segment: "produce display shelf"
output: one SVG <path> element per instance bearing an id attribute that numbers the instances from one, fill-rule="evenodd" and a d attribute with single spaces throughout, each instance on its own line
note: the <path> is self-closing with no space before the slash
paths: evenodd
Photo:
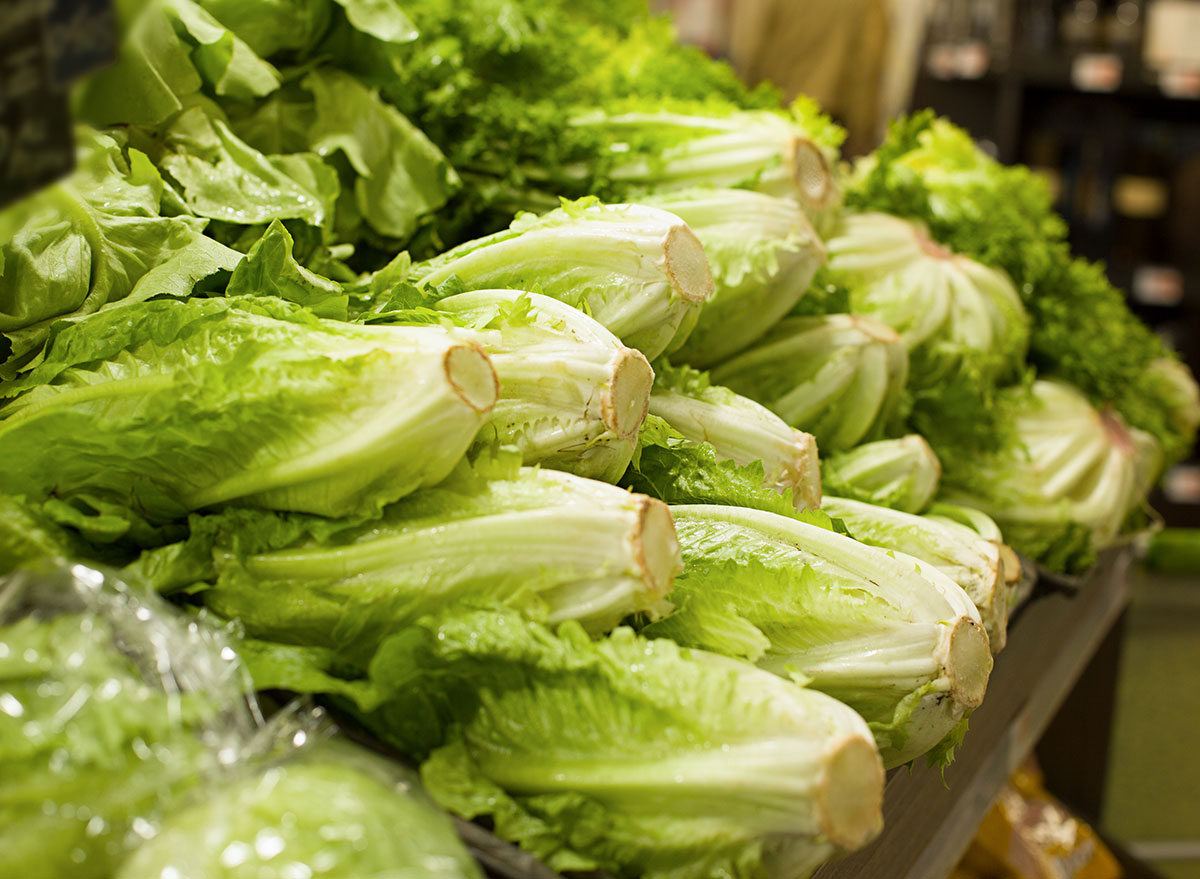
<path id="1" fill-rule="evenodd" d="M 820 868 L 813 879 L 944 879 L 963 854 L 1005 781 L 1033 748 L 1129 600 L 1128 574 L 1134 551 L 1129 546 L 1107 550 L 1089 576 L 1073 583 L 1043 578 L 1028 604 L 1021 608 L 1010 627 L 1007 647 L 997 656 L 984 703 L 971 717 L 969 733 L 944 777 L 918 760 L 911 772 L 904 768 L 893 770 L 886 783 L 884 806 L 885 830 L 877 840 L 859 852 Z"/>

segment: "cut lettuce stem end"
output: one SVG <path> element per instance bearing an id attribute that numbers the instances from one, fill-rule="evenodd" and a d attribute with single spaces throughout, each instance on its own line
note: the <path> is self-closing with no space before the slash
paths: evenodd
<path id="1" fill-rule="evenodd" d="M 459 344 L 448 348 L 444 356 L 443 365 L 446 379 L 457 394 L 466 404 L 479 413 L 486 414 L 490 412 L 499 398 L 500 388 L 499 380 L 488 356 L 479 346 L 472 344 Z"/>

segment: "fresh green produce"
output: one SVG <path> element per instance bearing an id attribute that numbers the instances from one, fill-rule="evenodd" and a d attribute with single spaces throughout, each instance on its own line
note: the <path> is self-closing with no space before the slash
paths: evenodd
<path id="1" fill-rule="evenodd" d="M 999 528 L 990 517 L 976 509 L 940 502 L 933 504 L 922 518 L 958 532 L 963 539 L 972 540 L 981 537 L 994 545 L 999 552 L 1001 565 L 1001 576 L 1007 598 L 1009 614 L 1029 597 L 1035 584 L 1036 575 L 1032 566 L 1023 564 L 1017 553 L 1005 543 Z"/>
<path id="2" fill-rule="evenodd" d="M 0 410 L 0 458 L 23 462 L 0 473 L 0 490 L 41 503 L 46 514 L 97 542 L 153 543 L 166 537 L 159 528 L 191 511 L 229 502 L 334 515 L 367 514 L 415 489 L 442 480 L 462 456 L 495 403 L 498 383 L 486 354 L 442 327 L 364 327 L 319 319 L 281 300 L 241 298 L 138 303 L 102 312 L 74 325 L 56 327 L 41 363 L 0 392 L 11 400 Z"/>
<path id="3" fill-rule="evenodd" d="M 879 831 L 883 772 L 867 726 L 853 711 L 832 699 L 736 661 L 641 638 L 625 627 L 595 642 L 574 622 L 552 632 L 513 613 L 474 611 L 427 619 L 385 641 L 369 665 L 369 679 L 339 683 L 323 666 L 330 658 L 310 649 L 272 650 L 250 665 L 257 681 L 324 693 L 337 686 L 358 694 L 358 719 L 381 739 L 422 760 L 422 781 L 439 804 L 464 817 L 488 816 L 499 836 L 516 842 L 559 870 L 602 869 L 619 876 L 674 877 L 778 877 L 804 875 L 832 853 L 861 846 Z"/>
<path id="4" fill-rule="evenodd" d="M 142 151 L 123 151 L 115 136 L 81 130 L 76 170 L 66 179 L 0 212 L 0 378 L 10 378 L 40 351 L 54 321 L 93 313 L 118 300 L 134 301 L 165 293 L 187 296 L 200 281 L 233 268 L 241 256 L 203 234 L 207 221 L 190 215 Z"/>
<path id="5" fill-rule="evenodd" d="M 620 484 L 673 504 L 704 503 L 751 507 L 794 516 L 805 503 L 797 500 L 793 489 L 776 490 L 768 478 L 761 459 L 742 465 L 718 452 L 710 441 L 689 439 L 658 416 L 649 415 L 643 425 L 631 464 Z"/>
<path id="6" fill-rule="evenodd" d="M 907 353 L 900 335 L 885 325 L 865 316 L 839 314 L 816 317 L 789 317 L 781 321 L 755 345 L 711 370 L 712 380 L 765 405 L 790 424 L 813 434 L 824 454 L 841 451 L 880 437 L 896 413 L 908 373 Z"/>
<path id="7" fill-rule="evenodd" d="M 236 748 L 251 719 L 241 692 L 243 684 L 220 654 L 221 642 L 205 630 L 191 629 L 170 609 L 116 587 L 95 571 L 76 567 L 70 574 L 21 574 L 0 582 L 0 758 L 5 768 L 0 781 L 0 840 L 5 852 L 5 872 L 21 877 L 64 876 L 105 879 L 128 848 L 152 832 L 179 794 L 214 777 L 220 766 L 217 749 L 225 744 Z"/>
<path id="8" fill-rule="evenodd" d="M 438 314 L 451 315 L 469 329 L 457 333 L 487 351 L 500 380 L 500 397 L 486 425 L 476 437 L 476 445 L 510 444 L 518 447 L 526 464 L 537 464 L 615 483 L 628 467 L 648 405 L 654 373 L 642 353 L 624 346 L 614 335 L 580 310 L 541 294 L 507 290 L 485 290 L 456 294 L 432 305 Z"/>
<path id="9" fill-rule="evenodd" d="M 1160 466 L 1161 452 L 1152 435 L 1128 426 L 1113 411 L 1096 411 L 1078 390 L 1062 382 L 1039 380 L 1033 384 L 1032 399 L 1020 408 L 1014 426 L 1020 442 L 982 460 L 949 462 L 943 481 L 943 497 L 950 502 L 975 507 L 994 519 L 1013 548 L 1057 570 L 1077 571 L 1090 565 L 1096 552 L 1117 539 L 1128 517 L 1144 503 L 1146 494 Z"/>
<path id="10" fill-rule="evenodd" d="M 911 353 L 910 384 L 927 389 L 948 381 L 962 380 L 964 373 L 982 384 L 981 393 L 989 384 L 1018 377 L 1028 344 L 1028 319 L 1016 290 L 1003 273 L 948 251 L 931 240 L 923 227 L 880 212 L 844 215 L 829 242 L 829 274 L 849 288 L 852 311 L 871 315 L 897 330 Z"/>
<path id="11" fill-rule="evenodd" d="M 393 764 L 356 747 L 335 741 L 304 749 L 294 758 L 248 772 L 242 777 L 208 791 L 203 798 L 168 815 L 154 836 L 141 844 L 114 874 L 114 879 L 292 879 L 297 876 L 352 876 L 356 879 L 396 879 L 400 877 L 439 879 L 478 879 L 482 872 L 464 849 L 446 815 L 416 791 L 413 782 Z"/>
<path id="12" fill-rule="evenodd" d="M 727 389 L 710 383 L 707 375 L 685 367 L 672 367 L 660 362 L 649 406 L 650 413 L 662 419 L 673 429 L 692 441 L 711 444 L 719 460 L 732 460 L 739 468 L 759 462 L 763 471 L 763 485 L 781 494 L 787 494 L 798 509 L 815 508 L 821 501 L 821 479 L 816 443 L 811 435 L 790 427 L 768 409 Z"/>
<path id="13" fill-rule="evenodd" d="M 688 505 L 672 507 L 685 565 L 670 596 L 678 610 L 643 630 L 645 634 L 755 662 L 758 666 L 833 696 L 858 711 L 869 722 L 887 767 L 903 764 L 933 749 L 932 761 L 948 762 L 967 716 L 982 701 L 992 662 L 980 614 L 961 588 L 931 565 L 897 553 L 873 549 L 834 531 L 768 512 L 728 506 Z"/>
<path id="14" fill-rule="evenodd" d="M 748 188 L 769 195 L 796 200 L 817 229 L 823 229 L 840 204 L 841 194 L 830 168 L 835 155 L 809 138 L 798 115 L 762 110 L 717 110 L 705 105 L 667 109 L 660 101 L 652 109 L 641 104 L 623 112 L 592 111 L 579 114 L 571 120 L 571 127 L 599 140 L 616 159 L 603 161 L 603 175 L 618 185 L 634 191 L 656 192 L 703 186 Z M 527 179 L 537 182 L 537 169 L 527 169 Z M 580 172 L 596 174 L 597 167 Z"/>
<path id="15" fill-rule="evenodd" d="M 1005 577 L 1004 559 L 998 546 L 964 526 L 937 522 L 929 518 L 849 499 L 826 497 L 820 509 L 827 514 L 842 521 L 855 539 L 868 545 L 898 551 L 932 565 L 961 587 L 977 608 L 993 654 L 998 653 L 1005 646 L 1009 605 L 1009 589 Z"/>
<path id="16" fill-rule="evenodd" d="M 602 205 L 592 200 L 567 204 L 543 216 L 521 215 L 508 230 L 460 246 L 412 269 L 418 284 L 431 290 L 457 278 L 451 288 L 473 290 L 499 287 L 538 291 L 587 312 L 622 341 L 652 359 L 662 353 L 674 337 L 681 341 L 695 324 L 699 306 L 713 293 L 713 278 L 701 244 L 680 218 L 660 209 L 631 205 Z"/>
<path id="17" fill-rule="evenodd" d="M 576 619 L 594 633 L 606 631 L 634 612 L 658 613 L 679 565 L 679 551 L 668 507 L 659 501 L 602 483 L 550 470 L 518 469 L 502 459 L 460 470 L 440 486 L 415 493 L 385 509 L 381 517 L 362 520 L 332 520 L 251 510 L 231 510 L 213 517 L 193 517 L 188 542 L 150 552 L 133 565 L 137 574 L 164 592 L 187 587 L 221 616 L 238 620 L 252 636 L 276 641 L 327 647 L 360 657 L 369 654 L 386 635 L 454 603 L 506 605 L 550 624 Z"/>
<path id="18" fill-rule="evenodd" d="M 865 443 L 852 449 L 821 457 L 821 478 L 824 489 L 832 495 L 854 499 L 911 513 L 919 513 L 927 507 L 937 492 L 942 470 L 940 462 L 927 441 L 917 433 L 902 437 Z"/>
<path id="19" fill-rule="evenodd" d="M 964 131 L 926 111 L 893 123 L 885 143 L 872 155 L 857 162 L 846 202 L 857 209 L 881 211 L 923 221 L 939 243 L 1009 274 L 1030 316 L 1030 361 L 1042 376 L 1073 383 L 1097 406 L 1113 405 L 1129 425 L 1152 433 L 1163 449 L 1163 462 L 1172 462 L 1187 454 L 1196 436 L 1174 413 L 1194 395 L 1193 389 L 1179 397 L 1152 364 L 1160 359 L 1175 360 L 1162 341 L 1130 312 L 1123 293 L 1110 284 L 1100 266 L 1070 256 L 1065 222 L 1054 212 L 1048 187 L 1042 179 L 1023 166 L 1004 166 L 982 153 Z M 979 436 L 956 446 L 955 455 L 974 455 L 980 448 Z M 1194 378 L 1179 374 L 1183 386 L 1194 386 Z M 947 444 L 928 437 L 940 449 Z"/>
<path id="20" fill-rule="evenodd" d="M 805 292 L 826 255 L 820 240 L 794 201 L 747 190 L 699 188 L 639 198 L 639 202 L 665 209 L 684 220 L 701 241 L 713 271 L 715 287 L 712 297 L 701 307 L 697 324 L 680 349 L 671 352 L 674 360 L 702 367 L 710 366 L 750 345 L 786 315 Z"/>

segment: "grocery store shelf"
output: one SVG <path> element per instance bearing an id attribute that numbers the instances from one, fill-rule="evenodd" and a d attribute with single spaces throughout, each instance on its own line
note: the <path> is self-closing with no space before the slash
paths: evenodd
<path id="1" fill-rule="evenodd" d="M 945 772 L 945 785 L 939 773 L 919 763 L 912 771 L 896 770 L 888 778 L 884 804 L 885 832 L 864 850 L 820 869 L 814 879 L 942 879 L 948 875 L 965 850 L 1004 782 L 1032 749 L 1128 601 L 1128 571 L 1134 553 L 1128 546 L 1105 553 L 1095 571 L 1075 588 L 1043 581 L 1029 604 L 1022 609 L 1011 627 L 1007 647 L 997 658 L 984 703 L 972 716 L 970 730 L 954 764 Z"/>

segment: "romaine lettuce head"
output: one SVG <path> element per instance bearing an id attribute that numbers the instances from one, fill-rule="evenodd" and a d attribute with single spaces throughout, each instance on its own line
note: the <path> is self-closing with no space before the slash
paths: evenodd
<path id="1" fill-rule="evenodd" d="M 188 295 L 202 279 L 234 268 L 241 256 L 203 234 L 207 221 L 177 209 L 177 199 L 144 153 L 132 148 L 125 152 L 116 137 L 82 130 L 75 171 L 64 180 L 0 212 L 0 354 L 2 362 L 4 338 L 12 348 L 8 360 L 0 365 L 0 378 L 10 378 L 39 352 L 56 320 L 90 314 L 114 301 L 144 299 L 161 293 Z"/>
<path id="2" fill-rule="evenodd" d="M 929 518 L 849 499 L 826 497 L 820 509 L 828 515 L 842 521 L 855 539 L 870 546 L 899 551 L 932 565 L 961 587 L 977 608 L 993 654 L 997 653 L 1005 646 L 1010 591 L 1005 575 L 1005 564 L 1000 547 L 964 526 L 937 522 Z"/>
<path id="3" fill-rule="evenodd" d="M 657 102 L 658 108 L 634 104 L 630 110 L 594 110 L 572 117 L 571 126 L 606 145 L 596 153 L 605 157 L 604 178 L 633 191 L 657 192 L 700 186 L 745 188 L 797 201 L 818 231 L 825 227 L 841 203 L 841 193 L 831 170 L 837 153 L 811 140 L 797 118 L 786 111 L 718 109 L 704 104 L 670 106 Z M 530 172 L 530 180 L 536 180 L 536 171 Z"/>
<path id="4" fill-rule="evenodd" d="M 1010 614 L 1031 595 L 1036 579 L 1036 571 L 1034 566 L 1023 563 L 1019 555 L 1004 542 L 1000 529 L 990 517 L 976 509 L 937 501 L 922 517 L 957 531 L 967 539 L 981 537 L 994 545 L 1000 553 L 1001 574 L 1007 598 L 1008 609 Z"/>
<path id="5" fill-rule="evenodd" d="M 622 344 L 612 333 L 582 311 L 544 295 L 510 290 L 486 290 L 461 293 L 438 301 L 434 307 L 468 326 L 464 334 L 487 352 L 500 380 L 500 397 L 486 425 L 476 437 L 476 446 L 514 445 L 521 451 L 523 461 L 615 483 L 629 466 L 639 430 L 647 412 L 654 373 L 643 354 Z"/>
<path id="6" fill-rule="evenodd" d="M 414 278 L 425 288 L 436 288 L 455 278 L 464 290 L 507 288 L 537 291 L 585 311 L 629 346 L 651 359 L 662 353 L 673 338 L 685 336 L 696 317 L 698 308 L 713 292 L 713 280 L 701 243 L 681 219 L 661 209 L 632 205 L 604 205 L 585 199 L 539 217 L 526 215 L 517 218 L 508 230 L 468 243 L 413 268 Z"/>
<path id="7" fill-rule="evenodd" d="M 859 847 L 879 832 L 883 772 L 867 726 L 852 710 L 830 698 L 733 660 L 644 639 L 624 627 L 595 642 L 575 623 L 563 624 L 556 634 L 511 612 L 462 612 L 427 620 L 385 641 L 370 664 L 370 681 L 379 692 L 358 711 L 359 720 L 381 739 L 423 760 L 421 779 L 440 805 L 464 817 L 489 816 L 498 835 L 518 843 L 558 870 L 604 869 L 614 875 L 681 878 L 802 876 L 834 852 Z M 302 664 L 295 679 L 304 685 Z"/>
<path id="8" fill-rule="evenodd" d="M 15 463 L 0 474 L 0 490 L 45 503 L 47 513 L 98 541 L 159 539 L 148 531 L 187 512 L 228 502 L 333 515 L 370 513 L 420 486 L 440 482 L 460 459 L 497 400 L 496 376 L 484 351 L 441 327 L 362 327 L 319 319 L 281 300 L 244 298 L 136 303 L 103 312 L 74 325 L 58 325 L 41 363 L 3 391 L 12 400 L 0 410 L 0 458 Z"/>
<path id="9" fill-rule="evenodd" d="M 828 243 L 830 275 L 849 289 L 852 311 L 868 314 L 898 330 L 911 354 L 910 384 L 922 388 L 934 387 L 972 372 L 983 382 L 1009 381 L 1018 375 L 1028 347 L 1028 318 L 1016 289 L 1004 273 L 952 253 L 931 240 L 924 226 L 881 213 L 844 215 Z"/>
<path id="10" fill-rule="evenodd" d="M 1116 412 L 1096 410 L 1078 390 L 1062 381 L 1038 380 L 1033 385 L 1031 399 L 1022 399 L 1014 425 L 1020 442 L 979 462 L 947 462 L 942 494 L 947 501 L 980 509 L 996 521 L 1011 547 L 1058 571 L 1076 571 L 1088 567 L 1097 551 L 1112 543 L 1120 534 L 1129 516 L 1143 505 L 1161 461 L 1161 449 L 1151 435 L 1126 425 Z"/>
<path id="11" fill-rule="evenodd" d="M 795 427 L 812 433 L 824 454 L 840 451 L 880 437 L 897 410 L 908 374 L 908 356 L 902 338 L 889 327 L 867 316 L 839 314 L 822 316 L 785 318 L 750 348 L 712 369 L 711 380 L 761 403 Z"/>
<path id="12" fill-rule="evenodd" d="M 114 879 L 293 879 L 298 876 L 325 877 L 352 876 L 356 879 L 480 879 L 481 871 L 462 845 L 446 815 L 430 802 L 399 767 L 362 749 L 333 740 L 304 750 L 296 758 L 245 773 L 244 777 L 204 792 L 203 798 L 166 816 L 156 835 L 141 844 L 114 874 Z"/>
<path id="13" fill-rule="evenodd" d="M 700 239 L 713 271 L 715 286 L 713 296 L 701 307 L 697 324 L 681 347 L 673 343 L 671 353 L 674 360 L 705 368 L 747 347 L 783 318 L 804 294 L 825 257 L 825 248 L 795 201 L 742 189 L 697 188 L 638 198 L 640 202 L 665 209 L 681 217 Z"/>
<path id="14" fill-rule="evenodd" d="M 927 441 L 919 434 L 910 434 L 903 437 L 866 443 L 848 450 L 823 457 L 821 461 L 821 476 L 825 489 L 832 495 L 854 499 L 911 513 L 918 513 L 928 506 L 938 489 L 942 470 L 940 462 Z"/>
<path id="15" fill-rule="evenodd" d="M 854 708 L 869 722 L 887 767 L 903 764 L 934 748 L 936 759 L 949 760 L 949 746 L 958 741 L 960 724 L 982 700 L 993 661 L 979 612 L 961 588 L 933 566 L 902 554 L 874 549 L 831 530 L 767 512 L 736 507 L 687 505 L 672 507 L 685 563 L 670 597 L 678 610 L 643 630 L 646 634 L 752 661 L 760 667 L 834 696 Z"/>
<path id="16" fill-rule="evenodd" d="M 684 367 L 672 367 L 660 361 L 650 404 L 650 413 L 661 418 L 672 428 L 688 439 L 711 444 L 719 460 L 732 460 L 739 468 L 759 462 L 763 471 L 763 485 L 789 497 L 797 508 L 805 509 L 819 506 L 821 497 L 821 481 L 816 442 L 812 435 L 794 429 L 769 410 L 749 399 L 710 382 L 706 374 Z"/>
<path id="17" fill-rule="evenodd" d="M 325 647 L 359 657 L 370 654 L 381 638 L 449 604 L 506 605 L 550 624 L 576 619 L 593 632 L 604 632 L 634 612 L 657 613 L 680 565 L 679 551 L 668 508 L 659 501 L 602 483 L 548 470 L 510 468 L 506 475 L 498 462 L 476 470 L 463 468 L 439 487 L 415 493 L 386 509 L 381 517 L 349 522 L 237 509 L 209 518 L 193 517 L 189 542 L 146 553 L 133 569 L 163 592 L 190 586 L 217 614 L 239 621 L 252 636 L 276 641 Z"/>
<path id="18" fill-rule="evenodd" d="M 229 754 L 237 754 L 253 726 L 246 699 L 246 682 L 219 635 L 189 624 L 154 596 L 136 595 L 93 570 L 78 566 L 46 573 L 22 572 L 0 582 L 0 763 L 0 835 L 6 874 L 24 877 L 73 876 L 82 879 L 107 879 L 125 852 L 150 836 L 181 794 L 216 778 Z"/>

